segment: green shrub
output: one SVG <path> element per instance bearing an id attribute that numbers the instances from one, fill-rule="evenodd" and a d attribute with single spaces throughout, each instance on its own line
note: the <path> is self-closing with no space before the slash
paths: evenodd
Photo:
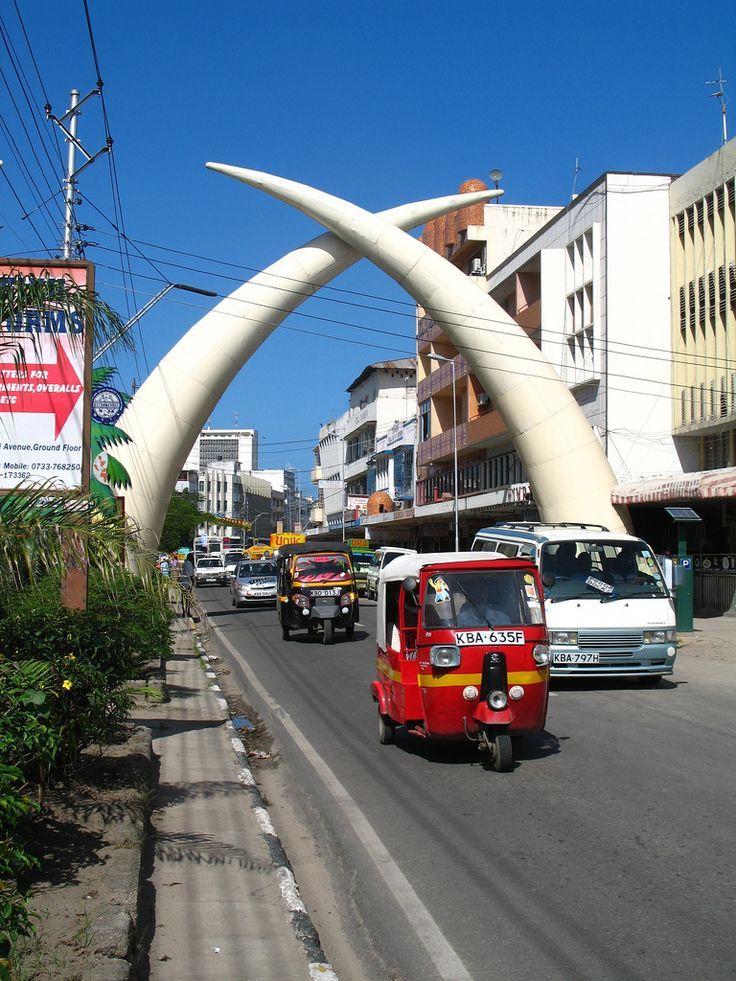
<path id="1" fill-rule="evenodd" d="M 27 936 L 33 929 L 32 919 L 26 908 L 25 899 L 17 884 L 17 877 L 39 863 L 28 855 L 16 832 L 17 825 L 33 808 L 33 803 L 21 792 L 22 774 L 18 768 L 0 764 L 0 978 L 10 977 L 10 967 L 13 944 L 18 937 Z"/>
<path id="2" fill-rule="evenodd" d="M 7 720 L 0 738 L 0 761 L 21 765 L 27 777 L 45 785 L 52 768 L 75 759 L 81 749 L 93 742 L 109 740 L 127 716 L 133 699 L 125 684 L 139 676 L 142 665 L 153 659 L 165 658 L 170 652 L 170 612 L 164 596 L 122 569 L 104 580 L 97 574 L 90 575 L 88 607 L 84 613 L 62 607 L 58 580 L 49 577 L 13 597 L 12 609 L 0 621 L 0 709 Z"/>

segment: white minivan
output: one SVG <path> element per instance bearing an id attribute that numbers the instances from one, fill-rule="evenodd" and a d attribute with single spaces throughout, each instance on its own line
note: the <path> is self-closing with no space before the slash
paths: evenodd
<path id="1" fill-rule="evenodd" d="M 366 572 L 366 582 L 365 593 L 367 598 L 376 600 L 378 595 L 378 582 L 381 569 L 387 565 L 400 555 L 411 554 L 416 554 L 416 550 L 392 546 L 382 546 L 375 550 L 371 558 L 371 563 Z"/>
<path id="2" fill-rule="evenodd" d="M 676 655 L 676 615 L 672 596 L 652 549 L 640 538 L 608 531 L 604 526 L 585 524 L 547 524 L 528 522 L 501 522 L 478 532 L 471 548 L 530 558 L 539 566 L 545 594 L 545 610 L 551 649 L 551 672 L 553 676 L 637 676 L 644 684 L 657 684 L 663 675 L 672 674 Z"/>

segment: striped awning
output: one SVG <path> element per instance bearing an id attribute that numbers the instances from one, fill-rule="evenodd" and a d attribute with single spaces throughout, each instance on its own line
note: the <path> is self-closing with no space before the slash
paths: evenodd
<path id="1" fill-rule="evenodd" d="M 663 502 L 683 500 L 698 500 L 736 497 L 736 467 L 723 469 L 695 472 L 656 478 L 618 485 L 612 490 L 611 499 L 613 504 L 630 504 Z"/>

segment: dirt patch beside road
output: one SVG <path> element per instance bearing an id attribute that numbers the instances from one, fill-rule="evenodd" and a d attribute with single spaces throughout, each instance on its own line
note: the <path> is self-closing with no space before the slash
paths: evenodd
<path id="1" fill-rule="evenodd" d="M 87 978 L 115 981 L 129 978 L 135 954 L 135 925 L 141 857 L 153 773 L 150 730 L 131 726 L 128 739 L 119 744 L 87 750 L 75 772 L 50 790 L 42 811 L 29 822 L 28 830 L 32 851 L 42 863 L 31 882 L 32 894 L 30 908 L 38 915 L 36 934 L 20 943 L 16 978 L 64 981 Z"/>

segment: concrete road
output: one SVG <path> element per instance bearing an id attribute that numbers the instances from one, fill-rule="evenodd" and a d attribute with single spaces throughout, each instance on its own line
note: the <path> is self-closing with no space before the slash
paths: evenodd
<path id="1" fill-rule="evenodd" d="M 375 671 L 375 604 L 363 602 L 355 639 L 325 646 L 300 634 L 283 643 L 274 610 L 231 610 L 225 590 L 203 591 L 232 683 L 240 687 L 271 728 L 282 761 L 276 773 L 263 773 L 275 820 L 329 958 L 343 978 L 570 979 L 732 978 L 736 973 L 736 819 L 735 766 L 736 664 L 710 659 L 701 643 L 697 655 L 681 654 L 674 679 L 650 690 L 631 682 L 555 683 L 545 735 L 519 745 L 513 774 L 488 772 L 473 745 L 435 746 L 410 738 L 394 746 L 379 746 L 369 686 Z"/>

